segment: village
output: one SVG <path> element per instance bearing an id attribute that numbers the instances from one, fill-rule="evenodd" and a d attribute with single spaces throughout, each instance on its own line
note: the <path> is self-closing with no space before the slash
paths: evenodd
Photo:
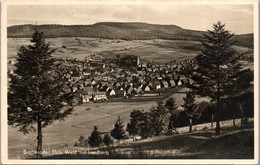
<path id="1" fill-rule="evenodd" d="M 65 59 L 60 60 L 66 69 L 66 74 L 64 75 L 67 81 L 67 85 L 63 92 L 72 92 L 76 94 L 72 104 L 76 105 L 81 103 L 96 102 L 100 102 L 112 99 L 113 98 L 129 98 L 142 95 L 149 96 L 154 96 L 161 95 L 160 89 L 167 88 L 171 88 L 195 82 L 181 73 L 182 69 L 189 65 L 193 65 L 195 60 L 189 60 L 176 64 L 155 65 L 140 61 L 140 57 L 136 57 L 132 62 L 133 66 L 127 66 L 121 67 L 115 62 L 108 60 L 104 61 L 88 59 L 81 61 L 75 59 L 71 60 Z"/>

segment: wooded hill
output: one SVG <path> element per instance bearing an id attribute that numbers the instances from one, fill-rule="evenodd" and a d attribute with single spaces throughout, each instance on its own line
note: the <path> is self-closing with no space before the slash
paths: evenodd
<path id="1" fill-rule="evenodd" d="M 184 29 L 178 26 L 174 25 L 163 25 L 143 23 L 135 22 L 131 23 L 109 22 L 103 22 L 90 25 L 38 25 L 39 29 L 44 32 L 44 33 L 47 38 L 66 37 L 88 37 L 110 39 L 137 40 L 159 39 L 182 40 L 200 41 L 203 40 L 203 34 L 208 33 L 205 31 L 199 31 Z M 34 29 L 34 25 L 19 25 L 11 26 L 7 28 L 7 32 L 8 38 L 29 38 L 32 36 Z M 253 47 L 253 33 L 249 34 L 237 35 L 233 39 L 237 41 L 236 45 L 249 47 Z"/>

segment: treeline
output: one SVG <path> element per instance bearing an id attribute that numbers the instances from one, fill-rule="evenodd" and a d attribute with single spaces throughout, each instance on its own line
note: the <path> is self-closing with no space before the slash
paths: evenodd
<path id="1" fill-rule="evenodd" d="M 87 138 L 80 136 L 79 140 L 75 144 L 76 147 L 98 147 L 103 144 L 107 146 L 113 144 L 114 139 L 118 141 L 130 138 L 129 136 L 132 136 L 133 141 L 136 141 L 136 137 L 139 136 L 143 139 L 154 136 L 178 134 L 178 128 L 186 126 L 189 126 L 189 131 L 192 132 L 192 126 L 198 124 L 207 123 L 211 122 L 213 126 L 215 112 L 216 108 L 216 103 L 206 102 L 195 103 L 194 100 L 195 96 L 189 91 L 184 99 L 184 103 L 182 106 L 185 110 L 179 110 L 174 98 L 170 98 L 166 101 L 164 105 L 162 101 L 158 101 L 156 107 L 152 107 L 149 111 L 139 110 L 133 110 L 130 114 L 130 120 L 125 129 L 123 123 L 119 116 L 114 125 L 114 127 L 110 132 L 103 135 L 99 132 L 97 127 L 95 126 L 93 131 L 89 137 Z M 221 106 L 219 119 L 220 121 L 241 118 L 241 122 L 246 122 L 247 118 L 254 117 L 254 113 L 253 92 L 248 92 L 240 97 L 242 108 L 240 107 L 232 101 L 223 103 Z M 233 127 L 237 127 L 235 124 Z M 128 137 L 126 132 L 128 132 Z"/>
<path id="2" fill-rule="evenodd" d="M 137 65 L 137 56 L 133 55 L 117 55 L 116 58 L 117 56 L 116 62 L 118 66 L 123 67 L 128 67 L 132 66 L 136 67 Z"/>
<path id="3" fill-rule="evenodd" d="M 174 25 L 157 25 L 142 23 L 98 23 L 93 25 L 38 25 L 38 28 L 44 33 L 46 38 L 69 37 L 85 37 L 98 38 L 111 39 L 134 40 L 145 40 L 156 39 L 179 40 L 200 41 L 204 40 L 203 34 L 208 33 L 203 31 L 186 30 Z M 15 25 L 7 28 L 7 34 L 8 38 L 30 38 L 34 31 L 34 25 Z M 245 46 L 249 47 L 253 47 L 253 34 L 246 34 L 242 35 L 237 35 L 235 39 L 237 45 Z"/>

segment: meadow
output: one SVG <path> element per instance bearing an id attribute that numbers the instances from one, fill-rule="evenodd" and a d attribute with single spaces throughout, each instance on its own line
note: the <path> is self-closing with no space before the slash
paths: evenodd
<path id="1" fill-rule="evenodd" d="M 129 41 L 117 39 L 115 40 L 109 39 L 91 38 L 69 37 L 65 37 L 61 38 L 47 38 L 46 41 L 51 43 L 51 48 L 56 49 L 55 53 L 52 55 L 56 58 L 76 58 L 83 61 L 86 57 L 89 58 L 97 57 L 102 59 L 105 58 L 109 58 L 113 59 L 116 58 L 116 55 L 121 55 L 126 54 L 140 56 L 142 61 L 151 62 L 157 64 L 164 64 L 173 61 L 179 62 L 196 57 L 200 52 L 201 48 L 201 44 L 199 41 L 179 40 L 152 39 L 150 40 L 133 40 Z M 30 45 L 30 38 L 8 38 L 7 54 L 9 59 L 17 57 L 17 53 L 19 48 L 23 45 Z M 248 52 L 253 55 L 251 49 L 247 47 L 239 46 L 233 46 L 234 50 L 239 53 L 244 53 Z"/>
<path id="2" fill-rule="evenodd" d="M 148 40 L 134 40 L 132 41 L 118 40 L 102 39 L 94 38 L 84 38 L 67 37 L 62 38 L 49 38 L 45 40 L 51 43 L 51 47 L 57 49 L 53 55 L 53 56 L 57 58 L 78 58 L 80 61 L 91 55 L 98 56 L 102 58 L 116 58 L 116 55 L 123 54 L 132 54 L 140 57 L 147 62 L 164 63 L 175 60 L 177 62 L 195 57 L 199 53 L 200 43 L 201 42 L 195 41 L 165 40 L 160 39 Z M 18 49 L 23 45 L 27 45 L 31 43 L 29 38 L 8 38 L 8 58 L 16 58 Z"/>
<path id="3" fill-rule="evenodd" d="M 58 121 L 51 125 L 43 129 L 43 149 L 49 148 L 53 149 L 61 147 L 65 145 L 72 146 L 74 145 L 81 135 L 86 137 L 90 136 L 94 126 L 97 126 L 101 132 L 108 132 L 113 129 L 113 126 L 119 115 L 123 122 L 125 126 L 129 121 L 130 117 L 130 112 L 135 109 L 144 110 L 149 110 L 152 106 L 156 106 L 156 102 L 151 102 L 115 102 L 93 103 L 83 104 L 74 108 L 73 114 L 69 116 L 63 121 Z M 10 159 L 16 159 L 23 158 L 23 150 L 31 150 L 35 149 L 36 145 L 36 140 L 37 132 L 31 132 L 25 136 L 22 132 L 17 132 L 17 128 L 12 128 L 10 125 L 8 128 L 8 155 Z"/>

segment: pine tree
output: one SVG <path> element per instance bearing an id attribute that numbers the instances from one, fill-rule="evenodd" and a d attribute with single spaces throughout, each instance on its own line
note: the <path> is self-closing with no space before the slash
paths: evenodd
<path id="1" fill-rule="evenodd" d="M 66 81 L 64 74 L 64 70 L 61 64 L 51 56 L 55 50 L 50 50 L 50 43 L 46 43 L 44 37 L 43 32 L 39 32 L 37 28 L 36 28 L 31 40 L 32 45 L 24 46 L 21 47 L 18 52 L 17 62 L 15 65 L 16 69 L 13 75 L 10 75 L 11 80 L 8 95 L 8 124 L 19 128 L 19 130 L 25 134 L 32 130 L 35 130 L 35 124 L 36 122 L 38 135 L 37 138 L 37 150 L 39 154 L 42 150 L 42 129 L 57 120 L 64 120 L 72 111 L 71 102 L 72 94 L 63 92 Z"/>
<path id="2" fill-rule="evenodd" d="M 91 147 L 99 147 L 102 142 L 102 138 L 99 131 L 98 130 L 97 126 L 94 126 L 94 130 L 92 132 L 90 137 L 89 135 L 88 142 Z"/>
<path id="3" fill-rule="evenodd" d="M 185 114 L 189 117 L 190 121 L 189 126 L 189 132 L 192 132 L 192 122 L 193 118 L 197 115 L 196 112 L 195 106 L 196 108 L 195 100 L 195 96 L 193 92 L 192 91 L 188 91 L 187 93 L 186 91 L 186 96 L 187 97 L 183 98 L 184 102 L 183 106 L 185 111 Z"/>
<path id="4" fill-rule="evenodd" d="M 172 98 L 168 98 L 170 99 L 166 100 L 165 107 L 169 110 L 170 116 L 169 120 L 168 129 L 168 130 L 171 135 L 174 128 L 173 122 L 174 122 L 175 117 L 179 114 L 177 109 L 178 107 L 174 98 L 170 97 Z"/>
<path id="5" fill-rule="evenodd" d="M 234 55 L 234 52 L 232 48 L 232 44 L 231 39 L 233 36 L 230 31 L 225 30 L 225 24 L 219 22 L 213 25 L 213 30 L 208 30 L 208 34 L 204 34 L 206 41 L 201 42 L 203 46 L 202 53 L 196 60 L 198 67 L 195 71 L 195 75 L 194 73 L 193 78 L 197 84 L 193 86 L 190 86 L 198 95 L 203 96 L 207 96 L 211 98 L 216 104 L 215 118 L 216 122 L 216 134 L 220 134 L 219 114 L 221 103 L 222 105 L 221 99 L 227 94 L 225 90 L 230 85 L 232 76 L 234 76 L 233 72 L 237 66 L 232 64 L 237 60 Z"/>
<path id="6" fill-rule="evenodd" d="M 233 127 L 235 127 L 235 122 L 236 114 L 238 113 L 237 110 L 240 110 L 241 115 L 241 117 L 243 113 L 242 104 L 238 99 L 238 94 L 246 90 L 251 87 L 251 86 L 250 82 L 253 81 L 254 76 L 253 75 L 253 71 L 249 70 L 251 69 L 243 70 L 242 70 L 238 67 L 234 67 L 233 74 L 233 76 L 230 75 L 231 82 L 230 80 L 229 85 L 225 89 L 227 92 L 227 97 L 225 100 L 225 102 L 229 108 L 230 109 L 232 110 L 233 116 Z M 238 66 L 240 66 L 240 64 L 236 61 L 235 65 Z M 235 105 L 236 104 L 238 105 Z"/>
<path id="7" fill-rule="evenodd" d="M 111 145 L 112 143 L 113 145 L 113 141 L 110 135 L 109 134 L 105 134 L 105 135 L 103 139 L 103 143 L 107 146 Z"/>
<path id="8" fill-rule="evenodd" d="M 170 114 L 161 101 L 158 101 L 157 103 L 157 107 L 155 109 L 151 109 L 150 114 L 149 112 L 151 123 L 153 125 L 151 125 L 154 132 L 156 136 L 166 133 L 168 131 L 168 127 L 169 119 Z"/>
<path id="9" fill-rule="evenodd" d="M 133 141 L 135 141 L 135 135 L 137 135 L 139 133 L 140 129 L 139 125 L 140 123 L 142 112 L 139 110 L 135 110 L 131 112 L 130 117 L 130 121 L 127 125 L 127 127 L 126 131 L 130 132 L 129 133 L 129 135 L 133 135 Z"/>
<path id="10" fill-rule="evenodd" d="M 142 139 L 145 139 L 153 134 L 152 124 L 150 118 L 150 116 L 148 112 L 143 112 L 141 116 L 139 125 L 140 131 L 140 135 Z"/>
<path id="11" fill-rule="evenodd" d="M 115 129 L 111 130 L 111 136 L 118 140 L 119 141 L 125 137 L 125 132 L 123 127 L 124 127 L 123 123 L 120 118 L 119 116 L 118 119 L 115 123 L 114 128 Z"/>

